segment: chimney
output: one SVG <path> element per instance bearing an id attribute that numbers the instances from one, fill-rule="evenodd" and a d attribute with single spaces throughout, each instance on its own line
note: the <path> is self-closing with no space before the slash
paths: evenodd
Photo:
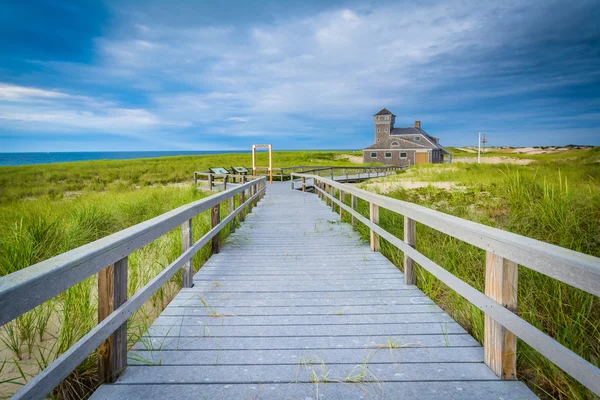
<path id="1" fill-rule="evenodd" d="M 417 120 L 416 122 L 415 120 L 415 128 L 420 129 L 421 127 L 421 122 Z"/>

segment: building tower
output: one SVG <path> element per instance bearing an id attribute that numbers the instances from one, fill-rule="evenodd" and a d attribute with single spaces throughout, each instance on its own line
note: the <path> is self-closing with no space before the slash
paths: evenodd
<path id="1" fill-rule="evenodd" d="M 395 119 L 395 115 L 385 108 L 380 111 L 374 115 L 375 131 L 375 143 L 380 141 L 389 136 L 394 128 Z"/>

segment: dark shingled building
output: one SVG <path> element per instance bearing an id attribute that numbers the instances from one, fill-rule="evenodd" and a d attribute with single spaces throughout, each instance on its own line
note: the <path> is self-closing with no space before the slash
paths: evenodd
<path id="1" fill-rule="evenodd" d="M 421 129 L 420 121 L 415 121 L 415 127 L 395 128 L 394 125 L 396 116 L 385 108 L 374 115 L 375 129 L 375 143 L 367 147 L 363 150 L 363 162 L 378 162 L 391 165 L 401 166 L 405 166 L 424 163 L 439 163 L 451 161 L 451 153 L 446 150 L 443 146 L 439 144 L 439 139 L 429 135 L 428 133 Z"/>

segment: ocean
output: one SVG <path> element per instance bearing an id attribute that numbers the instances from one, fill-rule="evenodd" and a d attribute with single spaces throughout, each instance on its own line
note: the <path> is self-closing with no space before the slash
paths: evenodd
<path id="1" fill-rule="evenodd" d="M 216 154 L 235 153 L 246 153 L 250 154 L 250 150 L 242 151 L 236 151 L 134 151 L 112 152 L 53 152 L 43 153 L 39 152 L 29 153 L 0 153 L 0 166 L 11 166 L 58 163 L 78 161 L 97 160 L 117 160 L 143 158 L 149 158 L 188 155 Z"/>

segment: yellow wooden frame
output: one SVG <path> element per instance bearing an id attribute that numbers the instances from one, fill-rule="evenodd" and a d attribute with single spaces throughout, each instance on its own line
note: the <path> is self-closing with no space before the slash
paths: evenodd
<path id="1" fill-rule="evenodd" d="M 272 164 L 272 145 L 270 144 L 253 144 L 252 147 L 252 168 L 253 176 L 256 176 L 256 149 L 259 148 L 268 148 L 269 154 L 269 171 L 270 183 L 271 185 L 273 181 Z"/>

